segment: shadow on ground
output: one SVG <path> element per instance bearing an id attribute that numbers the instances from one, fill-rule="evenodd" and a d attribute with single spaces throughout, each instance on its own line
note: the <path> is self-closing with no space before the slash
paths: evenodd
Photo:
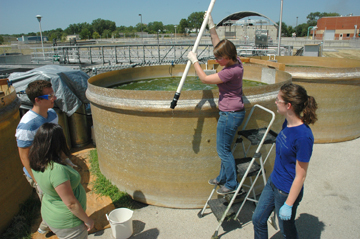
<path id="1" fill-rule="evenodd" d="M 297 229 L 299 234 L 299 238 L 313 239 L 317 239 L 321 238 L 321 234 L 325 227 L 325 224 L 316 217 L 312 215 L 306 213 L 302 213 L 299 218 L 295 221 Z M 271 239 L 282 239 L 283 237 L 280 231 L 279 230 L 276 234 L 271 237 Z"/>

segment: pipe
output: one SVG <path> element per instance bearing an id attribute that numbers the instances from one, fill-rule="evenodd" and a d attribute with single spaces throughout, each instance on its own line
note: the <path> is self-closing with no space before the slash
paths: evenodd
<path id="1" fill-rule="evenodd" d="M 210 15 L 216 0 L 211 0 L 210 4 L 208 8 L 206 16 L 203 22 L 193 48 L 192 51 L 195 52 L 196 52 L 201 39 L 203 33 L 205 29 L 208 22 L 209 15 Z M 188 73 L 191 65 L 191 61 L 189 59 L 186 66 L 186 67 L 179 84 L 177 90 L 175 94 L 172 102 L 170 108 L 173 109 L 176 107 L 178 99 L 179 99 L 181 91 L 182 88 Z"/>
<path id="2" fill-rule="evenodd" d="M 281 40 L 281 36 L 282 24 L 282 20 L 283 4 L 283 0 L 281 0 L 281 4 L 280 15 L 279 30 L 278 39 L 278 56 L 280 56 L 280 52 Z"/>

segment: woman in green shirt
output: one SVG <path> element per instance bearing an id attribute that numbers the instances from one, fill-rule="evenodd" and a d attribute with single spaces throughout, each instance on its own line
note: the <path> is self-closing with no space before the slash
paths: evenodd
<path id="1" fill-rule="evenodd" d="M 86 193 L 81 183 L 81 175 L 64 161 L 70 156 L 70 152 L 67 146 L 65 137 L 61 126 L 51 123 L 45 123 L 40 127 L 35 136 L 29 155 L 31 168 L 34 176 L 37 182 L 44 194 L 41 207 L 41 214 L 43 219 L 54 233 L 61 239 L 78 238 L 87 238 L 88 231 L 92 229 L 94 225 L 94 221 L 85 214 L 86 206 Z"/>

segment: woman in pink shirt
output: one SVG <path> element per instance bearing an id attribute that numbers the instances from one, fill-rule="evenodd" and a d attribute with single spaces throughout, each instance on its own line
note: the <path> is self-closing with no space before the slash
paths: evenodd
<path id="1" fill-rule="evenodd" d="M 231 151 L 231 145 L 238 128 L 241 124 L 245 115 L 244 105 L 242 96 L 243 94 L 242 90 L 243 66 L 241 61 L 237 54 L 236 48 L 232 42 L 225 39 L 220 41 L 215 28 L 211 15 L 210 14 L 208 25 L 210 30 L 211 38 L 214 48 L 213 52 L 217 62 L 224 67 L 220 72 L 210 75 L 206 75 L 202 69 L 194 52 L 189 52 L 188 58 L 193 64 L 196 72 L 201 81 L 206 84 L 217 84 L 219 91 L 219 117 L 217 127 L 217 152 L 221 160 L 221 166 L 219 176 L 209 180 L 209 184 L 214 185 L 221 185 L 217 192 L 222 195 L 235 192 L 238 185 L 235 161 Z"/>

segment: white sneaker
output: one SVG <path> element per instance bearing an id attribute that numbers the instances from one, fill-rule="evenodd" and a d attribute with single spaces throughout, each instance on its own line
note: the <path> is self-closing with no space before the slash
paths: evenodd
<path id="1" fill-rule="evenodd" d="M 48 228 L 44 230 L 39 227 L 38 229 L 38 233 L 43 234 L 45 234 L 49 232 L 51 230 Z"/>

